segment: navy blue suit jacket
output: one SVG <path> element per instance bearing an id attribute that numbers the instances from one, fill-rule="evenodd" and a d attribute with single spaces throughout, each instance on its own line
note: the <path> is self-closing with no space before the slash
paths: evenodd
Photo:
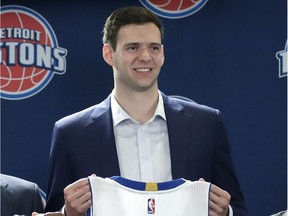
<path id="1" fill-rule="evenodd" d="M 243 215 L 247 215 L 247 213 L 238 181 L 234 171 L 233 165 L 230 154 L 230 148 L 220 112 L 217 110 L 195 103 L 173 98 L 162 94 L 167 122 L 169 137 L 171 157 L 172 173 L 173 179 L 179 178 L 183 178 L 191 180 L 199 180 L 201 177 L 210 182 L 229 192 L 232 197 L 231 204 L 234 212 L 234 216 Z M 81 178 L 94 174 L 103 177 L 110 177 L 120 174 L 113 129 L 111 109 L 110 96 L 101 103 L 66 117 L 55 123 L 52 138 L 51 152 L 49 163 L 49 175 L 47 193 L 48 198 L 46 207 L 46 211 L 55 211 L 60 209 L 64 205 L 63 193 L 63 189 L 69 184 Z"/>

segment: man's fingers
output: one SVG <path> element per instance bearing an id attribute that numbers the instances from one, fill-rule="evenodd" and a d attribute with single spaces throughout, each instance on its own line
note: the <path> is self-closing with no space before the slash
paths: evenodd
<path id="1" fill-rule="evenodd" d="M 67 186 L 64 190 L 65 206 L 65 210 L 67 213 L 67 215 L 80 214 L 84 214 L 91 205 L 91 194 L 89 182 L 88 178 L 83 178 Z"/>
<path id="2" fill-rule="evenodd" d="M 90 187 L 89 185 L 85 185 L 80 188 L 76 188 L 74 192 L 72 193 L 66 194 L 65 197 L 66 202 L 70 203 L 71 206 L 74 207 L 83 203 L 87 202 L 91 197 Z M 65 192 L 64 193 L 65 195 Z"/>
<path id="3" fill-rule="evenodd" d="M 223 208 L 222 208 L 211 200 L 210 200 L 209 204 L 210 212 L 216 213 L 216 215 L 220 214 L 223 210 Z"/>
<path id="4" fill-rule="evenodd" d="M 222 199 L 227 200 L 229 203 L 231 198 L 231 197 L 229 193 L 226 191 L 213 184 L 211 184 L 211 192 Z"/>
<path id="5" fill-rule="evenodd" d="M 209 210 L 209 216 L 226 215 L 228 210 L 231 197 L 229 193 L 228 192 L 213 184 L 211 184 L 210 191 Z M 202 178 L 200 178 L 199 181 L 206 181 Z"/>
<path id="6" fill-rule="evenodd" d="M 209 205 L 210 209 L 210 213 L 209 214 L 210 216 L 215 215 L 226 215 L 228 210 L 231 197 L 229 193 L 224 190 L 223 190 L 215 185 L 211 184 L 210 199 Z"/>
<path id="7" fill-rule="evenodd" d="M 65 192 L 67 193 L 72 192 L 78 190 L 87 185 L 89 185 L 89 182 L 87 178 L 84 178 L 80 179 L 73 183 L 69 185 L 64 189 L 64 194 Z"/>
<path id="8" fill-rule="evenodd" d="M 223 209 L 227 208 L 230 202 L 230 198 L 229 197 L 219 196 L 220 195 L 213 193 L 211 190 L 210 196 L 210 200 L 212 203 L 212 204 L 214 203 L 217 207 L 218 209 L 218 207 L 222 209 Z M 215 205 L 211 205 L 211 207 L 213 206 Z M 230 196 L 229 193 L 228 195 Z"/>
<path id="9" fill-rule="evenodd" d="M 70 203 L 70 208 L 74 209 L 72 210 L 78 213 L 83 213 L 87 211 L 87 209 L 89 209 L 91 205 L 92 204 L 91 199 L 85 200 L 87 199 L 84 199 L 85 201 L 78 199 Z M 68 205 L 64 206 L 67 208 L 68 208 Z"/>

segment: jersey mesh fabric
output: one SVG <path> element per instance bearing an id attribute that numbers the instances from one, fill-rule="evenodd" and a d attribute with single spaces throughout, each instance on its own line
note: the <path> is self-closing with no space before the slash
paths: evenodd
<path id="1" fill-rule="evenodd" d="M 158 183 L 160 190 L 156 191 L 145 191 L 145 187 L 146 183 L 129 180 L 121 177 L 105 178 L 92 176 L 88 177 L 92 193 L 92 206 L 90 210 L 90 216 L 105 216 L 109 215 L 126 216 L 176 216 L 209 216 L 209 193 L 211 184 L 207 182 L 194 181 L 190 181 L 183 179 L 179 179 L 162 183 Z"/>

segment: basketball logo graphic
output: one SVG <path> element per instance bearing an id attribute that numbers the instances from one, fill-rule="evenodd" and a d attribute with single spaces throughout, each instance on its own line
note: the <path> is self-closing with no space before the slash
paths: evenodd
<path id="1" fill-rule="evenodd" d="M 155 199 L 151 198 L 152 199 L 148 199 L 147 206 L 148 206 L 147 213 L 150 214 L 155 214 Z"/>
<path id="2" fill-rule="evenodd" d="M 144 6 L 152 11 L 156 14 L 162 17 L 174 19 L 186 17 L 192 14 L 193 14 L 199 10 L 205 5 L 208 0 L 156 0 L 140 0 L 143 6 Z"/>
<path id="3" fill-rule="evenodd" d="M 0 56 L 1 60 L 1 73 L 0 77 L 1 91 L 1 98 L 13 100 L 17 100 L 30 97 L 36 94 L 44 88 L 50 81 L 55 73 L 58 74 L 64 74 L 66 70 L 66 60 L 67 50 L 59 47 L 57 39 L 53 30 L 47 21 L 38 13 L 26 7 L 20 6 L 12 5 L 1 7 L 1 21 L 0 36 L 1 40 L 0 44 L 1 48 Z"/>

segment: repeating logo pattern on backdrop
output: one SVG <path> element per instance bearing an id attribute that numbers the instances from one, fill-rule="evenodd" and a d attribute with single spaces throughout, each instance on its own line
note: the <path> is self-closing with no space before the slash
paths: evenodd
<path id="1" fill-rule="evenodd" d="M 1 40 L 0 44 L 1 48 L 0 56 L 1 60 L 1 98 L 13 100 L 17 100 L 30 97 L 36 94 L 44 88 L 51 80 L 54 74 L 64 74 L 66 70 L 66 60 L 67 50 L 58 46 L 58 42 L 55 34 L 49 23 L 38 13 L 26 7 L 20 6 L 12 5 L 1 7 L 1 21 L 0 36 Z"/>
<path id="2" fill-rule="evenodd" d="M 285 49 L 276 53 L 276 58 L 278 59 L 279 63 L 279 78 L 286 77 L 287 77 L 288 70 L 287 66 L 288 60 L 288 39 L 285 46 Z"/>
<path id="3" fill-rule="evenodd" d="M 156 14 L 162 17 L 174 19 L 186 17 L 193 14 L 199 10 L 205 5 L 208 0 L 157 0 L 140 0 L 143 6 L 144 6 L 152 11 Z"/>

